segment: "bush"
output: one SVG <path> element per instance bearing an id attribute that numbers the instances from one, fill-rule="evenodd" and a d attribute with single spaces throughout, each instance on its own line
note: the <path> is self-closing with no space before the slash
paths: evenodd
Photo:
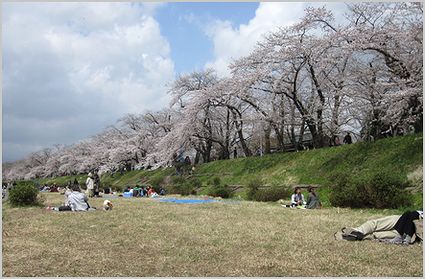
<path id="1" fill-rule="evenodd" d="M 191 178 L 189 181 L 190 184 L 195 188 L 200 188 L 202 185 L 201 181 L 197 178 Z"/>
<path id="2" fill-rule="evenodd" d="M 196 190 L 195 190 L 197 183 L 198 185 L 197 179 L 194 179 L 188 180 L 182 177 L 177 176 L 179 177 L 173 177 L 172 180 L 172 185 L 167 187 L 166 191 L 170 194 L 192 195 L 196 195 Z"/>
<path id="3" fill-rule="evenodd" d="M 37 198 L 39 191 L 33 183 L 18 183 L 18 185 L 17 185 L 11 189 L 9 195 L 9 199 L 10 203 L 14 206 L 38 205 L 40 205 L 41 204 L 41 200 Z"/>
<path id="4" fill-rule="evenodd" d="M 209 196 L 218 197 L 227 198 L 231 197 L 232 190 L 227 186 L 229 185 L 221 185 L 217 186 L 210 186 L 207 193 Z"/>
<path id="5" fill-rule="evenodd" d="M 391 172 L 382 172 L 373 175 L 348 179 L 346 174 L 341 174 L 335 175 L 332 179 L 334 183 L 330 196 L 330 201 L 333 206 L 349 207 L 356 208 L 396 208 L 407 207 L 412 204 L 412 195 L 405 189 L 409 186 L 408 182 L 403 180 L 401 176 Z"/>
<path id="6" fill-rule="evenodd" d="M 288 196 L 290 196 L 291 191 L 288 187 L 284 187 L 272 186 L 272 187 L 264 189 L 260 189 L 253 195 L 252 200 L 265 202 L 272 201 L 277 201 L 281 199 L 288 198 Z"/>
<path id="7" fill-rule="evenodd" d="M 154 190 L 157 186 L 158 189 L 162 185 L 164 181 L 164 177 L 162 176 L 153 176 L 155 177 L 151 177 L 149 182 L 151 182 L 149 183 L 153 186 Z"/>
<path id="8" fill-rule="evenodd" d="M 210 186 L 212 186 L 219 187 L 221 184 L 221 179 L 218 177 L 213 177 L 213 178 L 209 180 L 207 184 Z"/>
<path id="9" fill-rule="evenodd" d="M 259 179 L 255 179 L 251 181 L 248 184 L 247 199 L 250 200 L 255 200 L 254 198 L 256 194 L 259 190 L 259 189 L 262 185 L 262 181 Z"/>

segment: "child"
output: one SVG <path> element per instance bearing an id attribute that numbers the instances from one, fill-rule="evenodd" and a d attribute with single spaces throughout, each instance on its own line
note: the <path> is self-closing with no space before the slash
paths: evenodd
<path id="1" fill-rule="evenodd" d="M 113 209 L 113 205 L 111 201 L 107 200 L 106 199 L 103 203 L 103 209 L 106 211 L 111 210 Z"/>

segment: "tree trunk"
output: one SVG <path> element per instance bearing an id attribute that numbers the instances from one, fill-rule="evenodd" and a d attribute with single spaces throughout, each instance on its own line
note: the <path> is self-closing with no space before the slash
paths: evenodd
<path id="1" fill-rule="evenodd" d="M 196 154 L 194 160 L 194 164 L 196 164 L 194 165 L 199 164 L 200 156 L 201 155 L 199 151 L 197 150 L 196 149 Z"/>
<path id="2" fill-rule="evenodd" d="M 245 140 L 243 133 L 243 122 L 241 116 L 242 116 L 238 109 L 237 109 L 234 107 L 229 107 L 231 110 L 233 115 L 234 121 L 236 127 L 239 140 L 243 151 L 246 157 L 248 157 L 252 156 L 252 153 L 248 147 Z M 238 120 L 238 116 L 239 114 L 239 118 Z"/>
<path id="3" fill-rule="evenodd" d="M 271 129 L 270 125 L 266 125 L 266 127 L 264 129 L 264 135 L 265 147 L 265 151 L 264 149 L 265 154 L 270 154 L 271 152 L 271 140 L 270 142 Z"/>

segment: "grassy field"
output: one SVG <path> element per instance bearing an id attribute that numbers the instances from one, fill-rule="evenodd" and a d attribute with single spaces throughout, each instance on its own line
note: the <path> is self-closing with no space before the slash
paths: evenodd
<path id="1" fill-rule="evenodd" d="M 301 210 L 282 208 L 276 203 L 265 203 L 242 201 L 224 201 L 206 204 L 180 204 L 164 203 L 151 199 L 128 199 L 118 198 L 112 200 L 116 206 L 113 211 L 106 212 L 101 210 L 81 213 L 47 211 L 40 208 L 10 208 L 7 203 L 3 205 L 3 276 L 207 276 L 418 276 L 423 276 L 423 246 L 418 244 L 407 247 L 380 243 L 371 241 L 355 242 L 334 241 L 333 233 L 345 226 L 356 226 L 369 219 L 398 213 L 390 210 L 356 210 L 333 208 L 318 210 Z M 46 204 L 56 205 L 62 203 L 63 197 L 57 193 L 48 193 L 46 197 Z M 90 199 L 92 206 L 100 207 L 104 199 Z"/>
<path id="2" fill-rule="evenodd" d="M 422 193 L 423 138 L 421 133 L 413 135 L 383 139 L 372 143 L 359 143 L 330 148 L 325 148 L 300 152 L 271 154 L 261 157 L 255 157 L 216 161 L 197 166 L 193 176 L 198 178 L 204 186 L 215 177 L 220 177 L 223 184 L 236 185 L 246 185 L 254 179 L 261 179 L 265 185 L 317 184 L 321 185 L 319 193 L 325 206 L 329 206 L 328 195 L 332 181 L 332 176 L 341 172 L 348 177 L 352 176 L 357 177 L 387 171 L 397 174 L 404 180 L 410 178 L 417 189 L 414 206 L 421 207 L 423 202 Z M 101 178 L 102 183 L 122 189 L 127 185 L 134 185 L 143 180 L 159 181 L 175 172 L 173 168 L 150 171 L 131 171 L 124 174 L 104 175 Z M 76 178 L 83 184 L 87 176 L 81 175 L 43 179 L 38 183 L 51 183 L 55 182 L 62 186 Z M 240 196 L 244 197 L 243 190 Z"/>

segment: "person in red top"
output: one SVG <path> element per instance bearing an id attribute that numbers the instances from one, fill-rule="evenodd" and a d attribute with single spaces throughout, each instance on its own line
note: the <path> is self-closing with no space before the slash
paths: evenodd
<path id="1" fill-rule="evenodd" d="M 147 191 L 148 189 L 148 196 L 150 196 L 155 192 L 153 188 L 150 186 L 149 185 Z"/>
<path id="2" fill-rule="evenodd" d="M 150 186 L 148 188 L 148 196 L 151 197 L 157 197 L 158 195 L 154 189 Z"/>

